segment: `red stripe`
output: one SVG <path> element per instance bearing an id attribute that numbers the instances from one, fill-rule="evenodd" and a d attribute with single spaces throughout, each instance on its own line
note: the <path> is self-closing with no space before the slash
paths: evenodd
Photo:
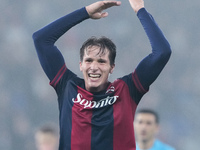
<path id="1" fill-rule="evenodd" d="M 137 89 L 142 93 L 143 93 L 143 94 L 147 92 L 147 90 L 145 90 L 140 82 L 136 72 L 135 71 L 132 75 L 132 78 L 135 84 Z"/>
<path id="2" fill-rule="evenodd" d="M 56 81 L 54 85 L 55 86 L 56 86 L 58 82 L 59 82 L 61 78 L 67 69 L 66 66 L 63 71 L 62 69 L 62 73 L 61 71 L 60 75 Z"/>
<path id="3" fill-rule="evenodd" d="M 81 103 L 74 103 L 74 104 L 72 108 L 72 123 L 71 142 L 71 149 L 74 150 L 91 150 L 91 134 L 92 130 L 91 127 L 92 109 L 90 108 L 84 108 L 84 105 L 79 104 Z M 91 101 L 93 98 L 93 96 L 88 92 L 78 87 L 78 93 L 79 93 L 83 96 L 80 96 L 82 100 L 87 98 L 88 101 Z M 77 98 L 76 101 L 79 101 Z M 83 101 L 83 104 L 84 104 L 85 101 Z"/>
<path id="4" fill-rule="evenodd" d="M 56 76 L 54 78 L 50 83 L 51 86 L 55 87 L 63 75 L 67 69 L 65 63 L 58 72 Z"/>
<path id="5" fill-rule="evenodd" d="M 131 99 L 128 87 L 123 81 L 120 81 L 120 83 L 118 83 L 118 88 L 116 88 L 116 94 L 114 95 L 120 95 L 119 99 L 116 102 L 113 106 L 114 127 L 113 144 L 113 150 L 135 150 L 135 140 L 133 127 L 134 113 L 135 115 L 136 106 L 135 101 Z M 123 91 L 121 91 L 120 87 L 123 87 Z"/>

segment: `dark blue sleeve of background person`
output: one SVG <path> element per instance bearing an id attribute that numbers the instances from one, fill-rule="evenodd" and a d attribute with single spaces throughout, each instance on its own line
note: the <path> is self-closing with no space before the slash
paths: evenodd
<path id="1" fill-rule="evenodd" d="M 62 55 L 55 45 L 54 47 L 55 42 L 66 32 L 72 27 L 84 20 L 88 18 L 89 18 L 89 16 L 85 8 L 81 8 L 81 9 L 75 11 L 51 23 L 33 34 L 33 38 L 36 50 L 42 67 L 51 82 L 62 67 L 65 64 L 64 59 Z"/>
<path id="2" fill-rule="evenodd" d="M 136 69 L 136 72 L 140 82 L 145 89 L 148 90 L 150 85 L 154 82 L 168 61 L 170 57 L 171 53 L 171 49 L 169 44 L 159 27 L 157 25 L 152 16 L 147 12 L 145 8 L 143 8 L 138 11 L 137 15 L 147 35 L 151 45 L 152 49 L 152 53 L 150 54 L 142 60 L 139 64 Z"/>

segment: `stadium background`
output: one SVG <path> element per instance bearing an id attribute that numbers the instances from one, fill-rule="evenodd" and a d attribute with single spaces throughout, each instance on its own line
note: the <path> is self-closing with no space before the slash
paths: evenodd
<path id="1" fill-rule="evenodd" d="M 74 10 L 94 2 L 94 0 L 50 0 L 0 0 L 0 94 L 0 150 L 35 150 L 34 133 L 37 128 L 45 123 L 53 123 L 58 127 L 58 107 L 54 90 L 48 84 L 48 80 L 40 66 L 34 47 L 32 39 L 32 33 L 45 25 L 66 14 Z M 199 64 L 200 52 L 200 35 L 199 24 L 200 26 L 199 9 L 200 1 L 196 0 L 191 1 L 189 0 L 171 0 L 165 1 L 153 0 L 145 0 L 146 9 L 152 14 L 164 33 L 171 45 L 173 51 L 171 59 L 161 74 L 152 86 L 139 105 L 139 108 L 151 108 L 156 110 L 160 114 L 161 120 L 161 128 L 158 137 L 173 146 L 178 150 L 193 150 L 199 148 L 200 134 L 199 126 L 200 126 L 199 110 L 200 104 L 200 68 Z M 122 6 L 109 9 L 109 17 L 98 21 L 88 20 L 73 28 L 56 43 L 62 52 L 66 60 L 68 67 L 76 73 L 81 76 L 79 69 L 79 49 L 84 41 L 89 37 L 95 35 L 99 36 L 104 35 L 110 37 L 117 44 L 117 49 L 116 68 L 110 78 L 111 81 L 131 71 L 136 67 L 140 60 L 150 52 L 150 44 L 135 14 L 127 1 L 122 1 Z"/>

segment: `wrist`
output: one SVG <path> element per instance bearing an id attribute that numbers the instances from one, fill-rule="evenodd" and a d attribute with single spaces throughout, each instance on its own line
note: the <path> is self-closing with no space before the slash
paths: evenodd
<path id="1" fill-rule="evenodd" d="M 137 16 L 145 10 L 145 8 L 143 7 L 139 9 L 136 14 L 137 14 Z"/>
<path id="2" fill-rule="evenodd" d="M 137 14 L 139 11 L 140 10 L 143 8 L 144 8 L 144 6 L 139 6 L 134 9 L 134 10 Z"/>
<path id="3" fill-rule="evenodd" d="M 90 16 L 90 13 L 89 8 L 90 10 L 89 6 L 85 6 L 85 9 L 89 16 Z"/>

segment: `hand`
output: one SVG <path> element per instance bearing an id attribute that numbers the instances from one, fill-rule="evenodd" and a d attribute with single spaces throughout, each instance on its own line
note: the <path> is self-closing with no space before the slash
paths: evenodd
<path id="1" fill-rule="evenodd" d="M 104 10 L 113 6 L 120 6 L 121 4 L 121 2 L 119 1 L 100 1 L 96 2 L 88 6 L 86 6 L 86 9 L 90 17 L 90 18 L 94 19 L 98 19 L 103 18 L 108 16 L 108 13 L 106 12 L 101 12 Z"/>
<path id="2" fill-rule="evenodd" d="M 144 1 L 142 0 L 129 0 L 131 6 L 136 13 L 142 8 L 144 8 Z"/>

